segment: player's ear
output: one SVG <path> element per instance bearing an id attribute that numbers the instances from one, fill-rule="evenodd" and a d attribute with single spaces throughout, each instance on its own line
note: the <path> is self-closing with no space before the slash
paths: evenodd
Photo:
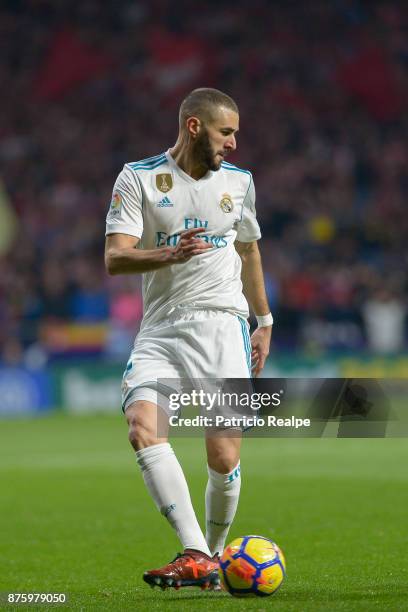
<path id="1" fill-rule="evenodd" d="M 195 117 L 192 116 L 187 119 L 186 125 L 188 134 L 194 139 L 197 138 L 202 126 L 202 124 L 199 118 Z"/>

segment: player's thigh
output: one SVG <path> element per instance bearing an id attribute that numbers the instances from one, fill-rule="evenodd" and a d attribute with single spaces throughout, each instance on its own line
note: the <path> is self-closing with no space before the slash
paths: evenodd
<path id="1" fill-rule="evenodd" d="M 219 473 L 226 474 L 235 468 L 239 462 L 242 437 L 241 432 L 236 429 L 226 429 L 228 430 L 211 431 L 207 433 L 206 438 L 207 461 L 210 468 Z"/>
<path id="2" fill-rule="evenodd" d="M 153 445 L 167 442 L 168 436 L 168 414 L 153 402 L 142 400 L 137 400 L 129 405 L 126 410 L 125 414 L 129 428 L 129 440 L 136 451 Z"/>
<path id="3" fill-rule="evenodd" d="M 129 359 L 123 376 L 122 385 L 122 409 L 125 414 L 132 404 L 141 401 L 154 404 L 161 407 L 169 416 L 172 412 L 169 407 L 169 395 L 174 392 L 178 392 L 178 382 L 184 375 L 184 370 L 181 369 L 178 363 L 170 360 L 173 356 L 167 353 L 163 356 L 162 346 L 150 346 L 149 358 L 147 358 L 145 353 L 141 350 L 136 353 L 133 350 Z"/>

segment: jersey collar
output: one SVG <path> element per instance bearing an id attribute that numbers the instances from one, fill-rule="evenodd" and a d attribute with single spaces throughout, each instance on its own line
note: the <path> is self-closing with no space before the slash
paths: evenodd
<path id="1" fill-rule="evenodd" d="M 175 162 L 174 158 L 170 155 L 170 148 L 164 153 L 167 159 L 169 164 L 176 173 L 183 179 L 188 182 L 192 184 L 198 184 L 210 180 L 213 174 L 213 171 L 209 170 L 202 178 L 197 180 L 193 178 L 181 169 L 179 165 Z"/>

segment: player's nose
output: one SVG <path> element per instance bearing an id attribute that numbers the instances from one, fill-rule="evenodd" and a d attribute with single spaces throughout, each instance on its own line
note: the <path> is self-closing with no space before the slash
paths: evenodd
<path id="1" fill-rule="evenodd" d="M 236 149 L 236 140 L 234 135 L 233 134 L 229 136 L 228 139 L 225 144 L 225 148 L 229 149 L 227 150 L 235 151 Z"/>

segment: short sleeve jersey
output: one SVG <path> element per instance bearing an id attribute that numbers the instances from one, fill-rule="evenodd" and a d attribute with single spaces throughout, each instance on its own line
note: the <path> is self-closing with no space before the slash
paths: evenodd
<path id="1" fill-rule="evenodd" d="M 244 317 L 248 317 L 248 305 L 242 292 L 241 273 L 241 260 L 234 247 L 234 241 L 249 242 L 257 240 L 261 237 L 255 209 L 255 191 L 251 173 L 224 161 L 218 171 L 209 171 L 199 180 L 195 180 L 182 170 L 168 152 L 139 162 L 125 164 L 114 185 L 112 199 L 106 222 L 106 234 L 122 233 L 140 238 L 139 248 L 154 249 L 166 246 L 176 247 L 182 231 L 201 226 L 206 230 L 199 236 L 214 247 L 182 264 L 176 264 L 143 274 L 143 295 L 144 307 L 143 328 L 153 325 L 164 319 L 178 306 L 194 309 L 220 309 Z"/>

